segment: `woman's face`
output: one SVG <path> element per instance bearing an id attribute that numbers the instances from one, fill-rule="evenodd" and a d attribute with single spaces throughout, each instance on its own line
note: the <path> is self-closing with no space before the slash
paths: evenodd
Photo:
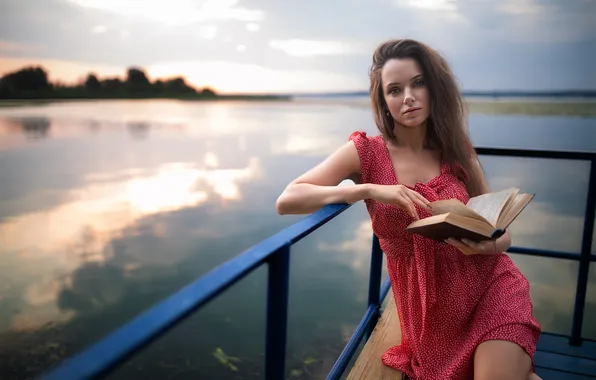
<path id="1" fill-rule="evenodd" d="M 382 87 L 385 101 L 388 107 L 388 110 L 397 123 L 406 127 L 417 127 L 423 124 L 430 114 L 429 93 L 422 76 L 422 71 L 416 61 L 411 58 L 404 58 L 402 59 L 391 59 L 386 62 L 381 73 Z"/>

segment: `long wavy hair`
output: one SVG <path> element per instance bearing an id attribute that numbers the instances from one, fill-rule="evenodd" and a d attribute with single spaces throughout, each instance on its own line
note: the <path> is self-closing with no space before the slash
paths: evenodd
<path id="1" fill-rule="evenodd" d="M 410 39 L 398 39 L 384 42 L 374 52 L 369 74 L 370 78 L 370 94 L 375 123 L 385 139 L 392 140 L 396 138 L 394 131 L 394 119 L 388 112 L 388 108 L 384 99 L 381 72 L 386 62 L 391 59 L 411 58 L 415 60 L 422 70 L 423 77 L 429 92 L 430 102 L 430 110 L 426 130 L 426 145 L 440 151 L 443 159 L 465 183 L 469 195 L 474 196 L 482 193 L 482 180 L 473 165 L 478 165 L 477 156 L 470 139 L 466 121 L 466 114 L 461 93 L 454 76 L 446 60 L 436 51 L 423 43 Z"/>

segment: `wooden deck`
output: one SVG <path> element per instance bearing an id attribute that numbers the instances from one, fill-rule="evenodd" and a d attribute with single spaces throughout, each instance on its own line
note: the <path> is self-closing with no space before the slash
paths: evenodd
<path id="1" fill-rule="evenodd" d="M 401 342 L 401 331 L 392 290 L 386 296 L 387 301 L 383 312 L 373 332 L 358 357 L 346 380 L 400 380 L 402 376 L 401 372 L 386 366 L 382 363 L 381 358 L 384 352 L 391 347 L 397 345 Z"/>
<path id="2" fill-rule="evenodd" d="M 536 372 L 544 380 L 581 380 L 596 379 L 596 341 L 586 341 L 579 347 L 569 345 L 568 337 L 553 334 L 543 333 L 539 340 L 535 360 Z M 383 365 L 381 361 L 382 354 L 389 348 L 401 342 L 401 332 L 392 292 L 387 293 L 387 302 L 381 317 L 371 336 L 360 353 L 346 380 L 401 380 L 401 373 Z"/>

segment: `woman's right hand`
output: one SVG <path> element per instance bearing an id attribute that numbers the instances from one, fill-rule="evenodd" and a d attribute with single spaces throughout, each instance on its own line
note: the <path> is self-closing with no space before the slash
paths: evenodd
<path id="1" fill-rule="evenodd" d="M 418 205 L 422 208 L 430 212 L 431 210 L 429 201 L 417 192 L 403 185 L 372 185 L 370 192 L 370 198 L 382 203 L 399 207 L 410 214 L 414 219 L 418 220 L 419 218 L 415 206 Z"/>

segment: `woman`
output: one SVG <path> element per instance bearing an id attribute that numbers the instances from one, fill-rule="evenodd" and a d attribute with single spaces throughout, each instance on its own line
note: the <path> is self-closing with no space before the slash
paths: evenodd
<path id="1" fill-rule="evenodd" d="M 456 198 L 465 203 L 470 197 L 490 191 L 467 132 L 462 97 L 448 64 L 438 53 L 424 44 L 410 39 L 389 41 L 379 46 L 374 53 L 370 76 L 370 92 L 375 122 L 381 134 L 372 138 L 363 132 L 352 132 L 348 142 L 319 164 L 290 183 L 278 199 L 276 206 L 279 214 L 311 213 L 328 204 L 365 201 L 376 234 L 387 257 L 387 265 L 400 319 L 403 343 L 388 350 L 382 357 L 383 363 L 400 371 L 412 379 L 467 379 L 484 380 L 488 379 L 527 380 L 540 379 L 533 372 L 533 356 L 541 329 L 533 314 L 528 282 L 504 251 L 511 245 L 509 232 L 495 241 L 474 242 L 453 240 L 438 242 L 403 230 L 415 219 L 431 216 L 428 203 L 440 199 Z M 355 186 L 336 186 L 345 179 L 353 179 Z"/>

